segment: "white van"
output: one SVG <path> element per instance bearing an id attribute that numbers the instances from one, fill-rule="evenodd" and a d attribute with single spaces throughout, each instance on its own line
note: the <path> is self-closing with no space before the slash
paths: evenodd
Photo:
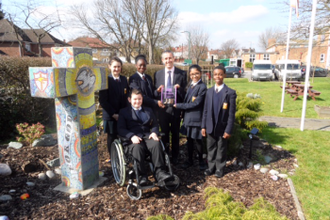
<path id="1" fill-rule="evenodd" d="M 287 71 L 286 80 L 300 80 L 302 77 L 300 63 L 298 60 L 287 60 Z M 275 78 L 279 80 L 280 81 L 282 81 L 285 73 L 285 66 L 286 60 L 277 60 L 276 63 L 274 72 L 275 74 Z"/>
<path id="2" fill-rule="evenodd" d="M 251 80 L 253 81 L 256 80 L 267 80 L 271 81 L 273 78 L 273 74 L 271 61 L 269 60 L 254 60 L 253 65 Z"/>

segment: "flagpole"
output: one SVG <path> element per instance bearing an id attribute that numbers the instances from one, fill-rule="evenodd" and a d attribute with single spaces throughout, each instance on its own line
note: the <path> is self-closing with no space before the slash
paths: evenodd
<path id="1" fill-rule="evenodd" d="M 304 125 L 306 109 L 307 101 L 307 94 L 309 87 L 309 77 L 312 51 L 312 47 L 314 32 L 314 27 L 316 11 L 317 4 L 317 0 L 313 0 L 313 4 L 310 29 L 309 37 L 309 41 L 307 59 L 307 64 L 305 76 L 305 83 L 303 99 L 303 106 L 302 113 L 300 130 L 303 131 L 304 129 Z"/>
<path id="2" fill-rule="evenodd" d="M 287 70 L 287 65 L 289 50 L 290 33 L 291 29 L 291 22 L 292 12 L 292 8 L 290 4 L 289 22 L 288 27 L 287 43 L 286 47 L 286 51 L 285 68 L 284 70 L 285 70 L 283 75 L 283 79 L 282 94 L 281 108 L 281 112 L 283 112 L 284 102 L 286 80 Z"/>

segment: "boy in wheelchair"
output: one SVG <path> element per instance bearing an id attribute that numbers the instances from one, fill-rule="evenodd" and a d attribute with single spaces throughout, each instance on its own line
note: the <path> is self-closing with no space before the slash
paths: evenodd
<path id="1" fill-rule="evenodd" d="M 145 164 L 146 155 L 149 154 L 154 167 L 154 174 L 157 181 L 160 182 L 169 180 L 174 177 L 167 172 L 163 153 L 163 150 L 158 137 L 159 133 L 159 127 L 156 118 L 151 108 L 146 107 L 142 107 L 143 100 L 142 91 L 133 88 L 128 99 L 131 104 L 131 106 L 121 109 L 119 115 L 117 127 L 119 136 L 123 137 L 127 140 L 123 142 L 123 146 L 128 147 L 128 151 L 133 157 L 137 163 L 139 178 L 139 186 L 147 186 L 152 184 L 147 177 L 147 170 Z"/>

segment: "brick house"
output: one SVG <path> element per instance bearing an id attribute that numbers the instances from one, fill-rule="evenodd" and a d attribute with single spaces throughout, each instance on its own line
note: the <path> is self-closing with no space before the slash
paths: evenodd
<path id="1" fill-rule="evenodd" d="M 109 45 L 106 45 L 108 44 L 102 42 L 101 40 L 97 38 L 85 37 L 80 37 L 76 39 L 67 43 L 75 47 L 83 47 L 92 48 L 93 58 L 94 61 L 98 61 L 104 63 L 109 62 L 111 56 L 113 56 L 117 55 L 118 51 L 116 50 L 111 50 Z"/>
<path id="2" fill-rule="evenodd" d="M 17 56 L 21 57 L 26 56 L 38 56 L 39 52 L 39 46 L 38 42 L 37 37 L 33 32 L 33 30 L 29 29 L 22 29 L 17 26 L 6 19 L 2 19 L 0 22 L 0 51 L 2 51 L 0 55 Z M 46 32 L 45 36 L 40 39 L 41 49 L 42 47 L 41 57 L 51 57 L 51 47 L 56 47 L 67 46 L 68 44 L 56 38 L 50 34 Z M 41 29 L 34 29 L 38 35 L 43 34 L 45 31 Z M 22 46 L 18 43 L 21 42 Z"/>
<path id="3" fill-rule="evenodd" d="M 311 62 L 312 66 L 319 66 L 325 68 L 329 68 L 330 64 L 330 56 L 329 52 L 330 44 L 329 33 L 317 36 L 317 39 L 313 42 Z M 290 42 L 289 55 L 289 59 L 298 60 L 303 63 L 306 63 L 308 51 L 308 40 L 296 40 Z M 276 60 L 285 59 L 286 55 L 286 43 L 276 43 L 274 39 L 270 39 L 268 43 L 267 52 L 276 52 L 275 61 L 271 63 L 276 63 Z"/>

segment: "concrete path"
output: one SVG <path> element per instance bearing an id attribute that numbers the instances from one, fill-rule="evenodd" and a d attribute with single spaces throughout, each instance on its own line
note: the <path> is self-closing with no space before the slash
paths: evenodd
<path id="1" fill-rule="evenodd" d="M 275 117 L 271 116 L 262 116 L 258 119 L 261 121 L 267 121 L 271 127 L 296 128 L 300 130 L 301 120 L 300 118 Z M 304 126 L 304 130 L 317 130 L 330 131 L 330 119 L 305 119 Z"/>

